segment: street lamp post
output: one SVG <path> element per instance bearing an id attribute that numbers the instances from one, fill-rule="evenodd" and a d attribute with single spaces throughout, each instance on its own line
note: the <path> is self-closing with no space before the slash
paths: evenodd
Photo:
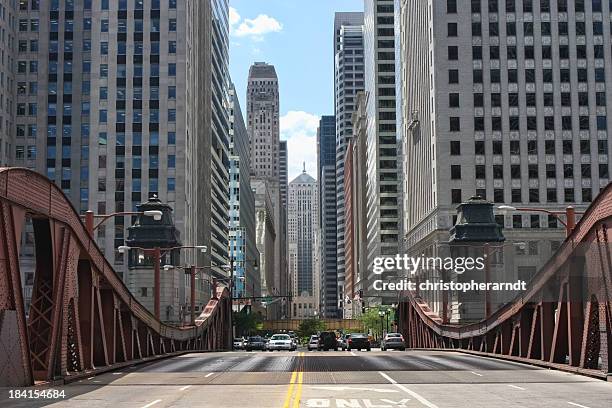
<path id="1" fill-rule="evenodd" d="M 569 236 L 575 227 L 576 223 L 576 215 L 583 214 L 583 212 L 576 212 L 573 206 L 566 207 L 565 211 L 556 211 L 539 208 L 519 208 L 511 206 L 505 205 L 496 207 L 502 211 L 509 211 L 532 212 L 536 212 L 545 213 L 553 216 L 565 227 L 566 231 L 566 236 Z M 559 216 L 565 215 L 565 221 Z"/>
<path id="2" fill-rule="evenodd" d="M 390 310 L 388 309 L 385 310 L 386 320 L 386 333 L 389 333 L 389 320 Z"/>
<path id="3" fill-rule="evenodd" d="M 154 315 L 159 321 L 160 317 L 160 286 L 161 274 L 160 274 L 162 250 L 164 254 L 173 250 L 188 249 L 198 249 L 205 253 L 208 246 L 198 245 L 196 246 L 180 246 L 164 248 L 157 247 L 151 248 L 120 246 L 118 248 L 119 253 L 125 253 L 128 251 L 133 249 L 152 254 L 154 270 Z"/>
<path id="4" fill-rule="evenodd" d="M 379 314 L 381 325 L 381 338 L 383 337 L 384 329 L 384 322 L 383 317 L 385 316 L 385 312 L 381 310 L 379 310 L 378 314 Z"/>

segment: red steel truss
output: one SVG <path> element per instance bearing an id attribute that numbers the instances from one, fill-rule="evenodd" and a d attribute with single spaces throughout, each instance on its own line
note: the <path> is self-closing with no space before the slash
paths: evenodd
<path id="1" fill-rule="evenodd" d="M 32 385 L 36 381 L 70 380 L 98 371 L 111 369 L 141 361 L 192 351 L 231 349 L 231 305 L 228 288 L 218 287 L 216 299 L 212 298 L 193 326 L 182 328 L 166 325 L 158 320 L 132 296 L 87 231 L 78 214 L 62 191 L 47 178 L 33 171 L 21 168 L 0 168 L 0 386 L 19 386 Z M 26 217 L 31 217 L 35 236 L 36 270 L 29 315 L 24 309 L 19 263 L 20 243 Z"/>
<path id="2" fill-rule="evenodd" d="M 430 309 L 427 303 L 414 293 L 403 292 L 399 307 L 399 325 L 410 348 L 458 349 L 475 354 L 497 357 L 605 378 L 612 370 L 612 255 L 610 251 L 612 231 L 612 182 L 600 193 L 555 255 L 537 274 L 529 284 L 527 292 L 480 322 L 461 326 L 442 323 L 442 319 Z M 588 279 L 578 278 L 568 272 L 576 260 L 575 254 L 579 244 L 583 251 L 581 267 Z M 557 288 L 559 301 L 544 301 L 543 291 Z"/>

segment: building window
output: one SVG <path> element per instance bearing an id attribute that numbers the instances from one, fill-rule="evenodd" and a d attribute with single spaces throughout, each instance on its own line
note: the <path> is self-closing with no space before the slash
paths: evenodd
<path id="1" fill-rule="evenodd" d="M 452 132 L 456 132 L 460 131 L 460 118 L 458 117 L 451 117 L 449 118 L 450 130 Z"/>
<path id="2" fill-rule="evenodd" d="M 461 195 L 462 197 L 461 189 L 452 189 L 451 191 L 451 195 L 452 203 L 461 203 L 462 200 Z"/>
<path id="3" fill-rule="evenodd" d="M 459 165 L 451 165 L 451 179 L 456 180 L 461 179 L 461 166 Z"/>
<path id="4" fill-rule="evenodd" d="M 460 155 L 461 153 L 460 142 L 458 141 L 450 141 L 450 154 L 455 156 L 456 155 Z"/>

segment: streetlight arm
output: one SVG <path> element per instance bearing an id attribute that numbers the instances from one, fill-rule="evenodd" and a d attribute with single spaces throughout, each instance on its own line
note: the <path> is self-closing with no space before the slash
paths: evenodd
<path id="1" fill-rule="evenodd" d="M 117 212 L 109 214 L 94 214 L 93 211 L 87 211 L 84 216 L 86 225 L 91 234 L 92 233 L 101 226 L 100 225 L 107 221 L 108 219 L 119 216 L 124 216 L 141 215 L 153 217 L 157 221 L 161 220 L 163 215 L 162 211 L 156 210 L 147 210 L 138 212 L 131 211 L 125 212 Z M 102 219 L 94 227 L 94 218 Z"/>
<path id="2" fill-rule="evenodd" d="M 543 209 L 535 208 L 516 208 L 516 211 L 527 212 L 536 212 L 545 213 L 554 216 L 563 226 L 567 228 L 567 224 L 563 219 L 558 216 L 563 215 L 567 214 L 566 213 L 565 211 L 555 211 Z"/>

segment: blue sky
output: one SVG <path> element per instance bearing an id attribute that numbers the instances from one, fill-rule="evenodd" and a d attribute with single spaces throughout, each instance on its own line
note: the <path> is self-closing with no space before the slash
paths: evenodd
<path id="1" fill-rule="evenodd" d="M 364 0 L 230 0 L 231 37 L 230 42 L 230 72 L 238 93 L 243 111 L 246 111 L 245 101 L 246 85 L 249 67 L 255 61 L 263 61 L 274 64 L 279 77 L 280 89 L 281 139 L 288 140 L 289 152 L 289 177 L 290 181 L 302 171 L 302 162 L 306 162 L 307 171 L 316 179 L 316 131 L 320 115 L 333 114 L 333 20 L 335 11 L 362 11 Z"/>

